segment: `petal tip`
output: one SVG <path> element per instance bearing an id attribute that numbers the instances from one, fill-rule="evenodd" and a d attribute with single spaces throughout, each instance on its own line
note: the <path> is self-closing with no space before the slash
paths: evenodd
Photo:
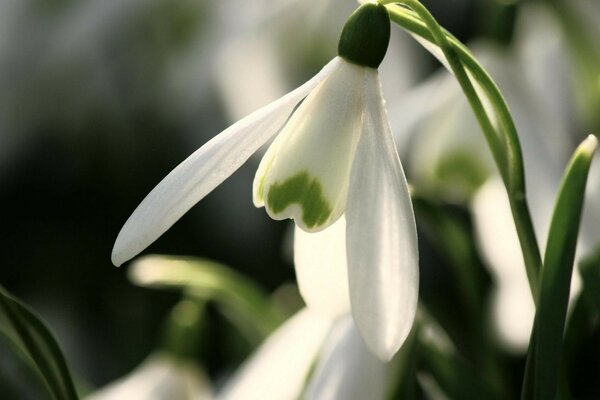
<path id="1" fill-rule="evenodd" d="M 399 350 L 405 341 L 408 335 L 403 333 L 390 341 L 385 341 L 378 338 L 374 338 L 370 332 L 366 334 L 359 326 L 358 328 L 359 332 L 366 346 L 370 351 L 374 355 L 381 361 L 385 363 L 390 362 Z"/>
<path id="2" fill-rule="evenodd" d="M 119 267 L 123 264 L 131 259 L 137 255 L 140 251 L 134 251 L 131 243 L 125 240 L 121 231 L 116 240 L 111 253 L 111 261 L 115 267 Z"/>
<path id="3" fill-rule="evenodd" d="M 111 255 L 111 260 L 112 264 L 116 267 L 120 267 L 123 263 L 127 261 L 128 260 L 124 258 L 122 254 L 123 254 L 122 251 L 117 250 L 117 244 L 116 242 Z"/>

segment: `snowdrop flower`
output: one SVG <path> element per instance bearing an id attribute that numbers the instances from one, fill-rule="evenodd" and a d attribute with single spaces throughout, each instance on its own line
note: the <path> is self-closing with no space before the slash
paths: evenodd
<path id="1" fill-rule="evenodd" d="M 360 400 L 368 398 L 376 400 L 385 398 L 386 376 L 387 369 L 385 364 L 376 358 L 364 345 L 349 315 L 333 320 L 308 308 L 304 308 L 286 322 L 266 340 L 232 377 L 217 396 L 218 400 L 260 400 L 265 399 L 294 400 L 300 398 L 315 400 L 337 399 Z M 316 366 L 311 376 L 311 370 L 316 361 Z"/>
<path id="2" fill-rule="evenodd" d="M 144 362 L 128 375 L 87 396 L 85 400 L 117 400 L 128 399 L 151 400 L 169 400 L 173 399 L 186 400 L 208 400 L 213 399 L 212 390 L 208 380 L 199 368 L 191 362 L 174 358 L 166 353 L 157 352 L 148 357 Z"/>
<path id="3" fill-rule="evenodd" d="M 330 228 L 318 233 L 308 234 L 296 226 L 294 237 L 294 261 L 300 291 L 307 305 L 274 332 L 231 378 L 217 397 L 221 400 L 286 399 L 370 399 L 376 400 L 385 398 L 387 366 L 366 346 L 350 313 L 351 307 L 350 302 L 344 233 L 345 221 L 343 216 Z"/>
<path id="4" fill-rule="evenodd" d="M 383 360 L 390 360 L 409 333 L 416 309 L 418 286 L 418 256 L 416 229 L 408 187 L 387 120 L 377 69 L 386 53 L 390 32 L 390 21 L 385 6 L 365 3 L 350 18 L 342 30 L 337 56 L 307 83 L 231 126 L 204 145 L 170 173 L 141 203 L 123 227 L 113 248 L 112 261 L 117 266 L 132 258 L 160 236 L 196 203 L 234 172 L 263 144 L 278 133 L 261 162 L 254 181 L 253 194 L 255 206 L 263 206 L 271 217 L 278 220 L 293 218 L 297 226 L 307 232 L 320 232 L 345 216 L 346 227 L 341 235 L 345 237 L 352 312 L 360 332 L 370 349 Z"/>

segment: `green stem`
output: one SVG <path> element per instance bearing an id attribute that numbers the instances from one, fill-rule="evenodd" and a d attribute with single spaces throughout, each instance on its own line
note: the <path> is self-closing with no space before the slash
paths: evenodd
<path id="1" fill-rule="evenodd" d="M 404 29 L 437 46 L 441 49 L 464 92 L 473 110 L 485 136 L 508 193 L 509 200 L 524 259 L 527 274 L 534 301 L 537 305 L 539 278 L 542 260 L 526 198 L 524 171 L 522 153 L 516 129 L 507 105 L 494 81 L 466 47 L 452 35 L 439 26 L 435 19 L 421 3 L 415 0 L 382 0 L 379 2 L 387 7 L 391 20 Z M 473 79 L 485 95 L 495 114 L 495 120 L 491 119 L 473 83 Z M 397 5 L 402 4 L 411 8 L 412 11 Z"/>

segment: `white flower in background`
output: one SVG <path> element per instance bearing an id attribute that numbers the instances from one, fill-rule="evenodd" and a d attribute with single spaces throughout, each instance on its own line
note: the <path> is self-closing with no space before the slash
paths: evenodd
<path id="1" fill-rule="evenodd" d="M 506 192 L 493 163 L 490 152 L 471 110 L 451 75 L 439 74 L 390 107 L 393 116 L 392 125 L 398 135 L 396 141 L 409 156 L 405 159 L 414 175 L 410 178 L 419 186 L 442 188 L 443 194 L 452 199 L 464 199 L 476 192 L 472 199 L 475 227 L 480 247 L 494 278 L 493 312 L 500 339 L 511 348 L 522 352 L 528 346 L 535 310 Z M 543 253 L 555 198 L 564 168 L 576 141 L 570 137 L 574 111 L 573 104 L 572 74 L 565 56 L 568 52 L 553 15 L 545 8 L 538 5 L 521 5 L 513 46 L 509 50 L 479 45 L 475 52 L 497 82 L 507 100 L 517 128 L 523 151 L 528 198 L 535 231 Z M 596 166 L 592 163 L 578 253 L 584 255 L 600 242 L 600 236 L 596 222 L 600 211 Z M 580 279 L 575 268 L 571 292 L 572 298 L 579 292 Z"/>
<path id="2" fill-rule="evenodd" d="M 174 358 L 165 353 L 158 352 L 150 356 L 136 369 L 128 375 L 87 396 L 85 400 L 122 400 L 126 399 L 147 400 L 208 400 L 213 399 L 212 390 L 207 378 L 199 368 L 191 362 Z"/>
<path id="3" fill-rule="evenodd" d="M 208 142 L 177 167 L 145 198 L 122 228 L 113 249 L 112 260 L 117 266 L 132 258 L 160 236 L 196 203 L 234 172 L 265 142 L 279 133 L 260 163 L 254 182 L 253 194 L 255 206 L 264 206 L 273 219 L 293 218 L 298 226 L 308 232 L 322 231 L 345 215 L 346 225 L 345 236 L 352 311 L 359 330 L 371 350 L 383 360 L 389 360 L 402 344 L 412 324 L 416 310 L 418 287 L 418 256 L 416 229 L 408 188 L 387 120 L 377 69 L 385 54 L 389 40 L 390 23 L 385 7 L 373 4 L 362 5 L 351 17 L 342 32 L 338 56 L 304 85 L 239 121 Z"/>
<path id="4" fill-rule="evenodd" d="M 332 0 L 292 0 L 277 2 L 276 8 L 271 0 L 260 1 L 255 0 L 250 14 L 243 1 L 218 2 L 219 14 L 226 16 L 218 25 L 224 25 L 223 34 L 227 33 L 227 41 L 220 40 L 214 49 L 218 54 L 214 61 L 215 83 L 229 119 L 235 121 L 247 115 L 254 110 L 287 92 L 290 84 L 299 71 L 316 62 L 331 48 L 335 47 L 339 38 L 339 30 L 355 6 L 352 2 L 340 2 Z M 404 91 L 416 82 L 418 53 L 414 51 L 416 44 L 400 30 L 391 30 L 391 35 L 394 45 L 389 47 L 385 60 L 378 69 L 382 80 L 386 82 L 383 94 L 390 95 Z M 311 35 L 297 35 L 300 30 L 304 30 Z M 241 64 L 245 73 L 239 73 Z M 232 24 L 232 20 L 245 22 Z M 290 53 L 289 48 L 297 49 Z"/>
<path id="5" fill-rule="evenodd" d="M 292 317 L 267 339 L 228 381 L 217 396 L 218 400 L 261 400 L 265 399 L 294 400 L 301 398 L 309 400 L 323 400 L 334 399 L 357 400 L 369 399 L 376 400 L 385 398 L 386 365 L 375 357 L 365 346 L 349 316 L 333 320 L 306 307 Z M 311 376 L 311 370 L 316 361 L 317 364 Z"/>

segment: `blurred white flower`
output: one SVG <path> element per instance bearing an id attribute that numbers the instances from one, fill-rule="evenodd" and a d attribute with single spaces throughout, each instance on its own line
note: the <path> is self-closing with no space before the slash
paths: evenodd
<path id="1" fill-rule="evenodd" d="M 369 4 L 358 9 L 343 30 L 340 42 L 340 54 L 304 85 L 234 124 L 199 149 L 175 169 L 145 198 L 122 228 L 113 249 L 112 260 L 117 266 L 136 255 L 161 235 L 195 204 L 229 176 L 272 136 L 278 134 L 260 164 L 254 181 L 253 196 L 255 206 L 264 206 L 273 219 L 293 218 L 298 226 L 308 232 L 322 231 L 344 216 L 348 224 L 341 235 L 347 243 L 346 249 L 352 309 L 357 325 L 369 348 L 383 360 L 388 360 L 395 354 L 408 334 L 416 311 L 418 287 L 418 256 L 416 229 L 408 187 L 393 140 L 384 105 L 377 69 L 385 54 L 389 38 L 390 23 L 385 7 Z"/>
<path id="2" fill-rule="evenodd" d="M 191 362 L 174 358 L 165 353 L 158 352 L 148 357 L 144 362 L 128 375 L 96 391 L 85 398 L 87 400 L 126 400 L 130 399 L 143 400 L 208 400 L 213 399 L 210 383 L 202 371 Z"/>
<path id="3" fill-rule="evenodd" d="M 335 321 L 306 307 L 290 319 L 268 338 L 242 366 L 227 383 L 217 396 L 218 400 L 261 400 L 265 399 L 294 400 L 301 398 L 309 400 L 324 400 L 333 399 L 358 400 L 369 399 L 376 400 L 385 398 L 386 365 L 370 353 L 363 343 L 349 315 Z M 317 363 L 312 374 L 311 369 Z"/>
<path id="4" fill-rule="evenodd" d="M 496 283 L 493 301 L 494 319 L 500 338 L 508 346 L 521 352 L 528 344 L 535 310 L 506 192 L 493 163 L 491 155 L 470 108 L 453 77 L 446 73 L 439 73 L 399 101 L 390 101 L 392 123 L 401 154 L 406 153 L 412 180 L 417 187 L 432 189 L 452 200 L 472 199 L 475 227 L 481 249 Z M 481 42 L 473 46 L 478 59 L 485 65 L 498 84 L 508 103 L 518 131 L 523 151 L 528 197 L 532 218 L 540 247 L 543 252 L 555 198 L 562 173 L 576 140 L 568 136 L 572 134 L 574 94 L 571 68 L 566 56 L 568 52 L 555 15 L 542 5 L 522 5 L 512 45 L 509 49 L 497 48 Z M 583 255 L 600 242 L 597 223 L 600 207 L 595 183 L 598 179 L 594 164 L 590 174 L 578 253 Z M 576 268 L 572 281 L 571 297 L 576 296 L 581 283 Z"/>
<path id="5" fill-rule="evenodd" d="M 220 41 L 214 50 L 218 53 L 214 60 L 214 80 L 225 107 L 229 120 L 235 121 L 286 93 L 301 71 L 321 60 L 326 61 L 325 55 L 337 46 L 340 29 L 355 6 L 352 2 L 339 2 L 332 0 L 290 0 L 278 2 L 275 8 L 272 1 L 255 1 L 250 13 L 244 1 L 219 2 L 219 14 L 225 16 L 219 24 L 225 26 L 226 38 Z M 418 54 L 414 50 L 415 46 L 408 36 L 399 30 L 391 30 L 392 44 L 379 70 L 386 84 L 384 90 L 385 95 L 400 93 L 412 85 L 416 81 Z M 298 35 L 298 31 L 308 32 L 308 35 Z M 245 21 L 231 25 L 232 21 Z"/>

